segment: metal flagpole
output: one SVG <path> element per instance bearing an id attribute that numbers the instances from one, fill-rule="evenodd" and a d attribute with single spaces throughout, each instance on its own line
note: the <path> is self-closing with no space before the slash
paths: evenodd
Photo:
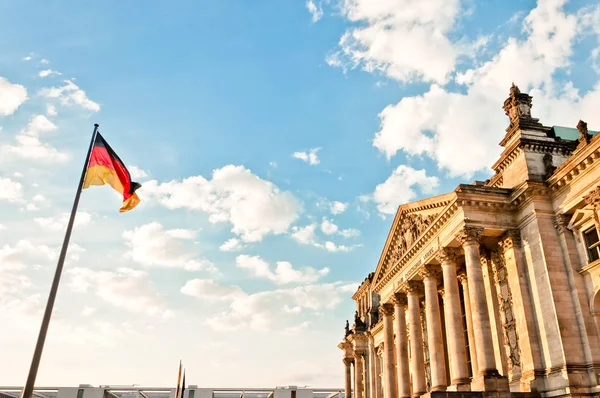
<path id="1" fill-rule="evenodd" d="M 52 312 L 55 301 L 65 259 L 75 218 L 90 157 L 99 125 L 94 123 L 94 129 L 89 148 L 86 157 L 69 220 L 54 277 L 41 326 L 28 376 L 21 398 L 32 398 L 36 378 Z"/>

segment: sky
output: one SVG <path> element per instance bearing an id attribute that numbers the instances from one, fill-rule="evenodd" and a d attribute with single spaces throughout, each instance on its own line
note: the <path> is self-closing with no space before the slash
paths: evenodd
<path id="1" fill-rule="evenodd" d="M 545 124 L 573 127 L 583 118 L 593 131 L 600 128 L 600 10 L 595 1 L 571 0 L 294 0 L 60 1 L 0 0 L 0 171 L 0 385 L 21 385 L 25 382 L 51 281 L 94 122 L 140 183 L 140 206 L 120 215 L 121 197 L 108 187 L 93 187 L 83 192 L 38 377 L 37 385 L 109 384 L 175 386 L 178 360 L 185 362 L 188 383 L 205 387 L 270 387 L 285 385 L 343 388 L 342 352 L 336 347 L 343 336 L 345 320 L 354 318 L 353 292 L 377 264 L 398 205 L 454 190 L 458 184 L 488 179 L 509 121 L 501 107 L 513 82 L 533 96 L 532 114 Z"/>

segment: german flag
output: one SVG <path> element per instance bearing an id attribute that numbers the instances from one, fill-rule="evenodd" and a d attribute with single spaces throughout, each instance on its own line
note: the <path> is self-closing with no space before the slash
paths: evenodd
<path id="1" fill-rule="evenodd" d="M 115 152 L 101 135 L 97 133 L 90 156 L 83 187 L 88 189 L 90 185 L 103 185 L 107 184 L 123 195 L 123 205 L 119 212 L 125 212 L 134 208 L 141 201 L 135 192 L 142 185 L 132 181 L 130 174 L 124 164 Z"/>

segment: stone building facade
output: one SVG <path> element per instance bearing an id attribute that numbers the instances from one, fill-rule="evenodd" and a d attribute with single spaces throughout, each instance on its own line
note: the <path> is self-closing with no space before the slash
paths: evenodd
<path id="1" fill-rule="evenodd" d="M 377 267 L 364 281 L 354 295 L 356 310 L 354 325 L 346 324 L 346 334 L 339 346 L 344 352 L 346 397 L 363 398 L 400 398 L 424 396 L 455 397 L 561 397 L 600 396 L 600 139 L 582 120 L 573 128 L 545 126 L 531 116 L 532 98 L 513 85 L 503 107 L 511 122 L 500 145 L 505 149 L 493 167 L 495 175 L 487 181 L 460 185 L 452 192 L 402 205 L 398 209 Z"/>

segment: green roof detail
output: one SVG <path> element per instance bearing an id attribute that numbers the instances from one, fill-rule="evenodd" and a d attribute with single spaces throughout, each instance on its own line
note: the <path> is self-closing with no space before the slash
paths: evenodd
<path id="1" fill-rule="evenodd" d="M 565 140 L 569 140 L 574 141 L 579 139 L 579 131 L 575 128 L 559 126 L 552 126 L 552 129 L 555 135 Z M 588 130 L 588 133 L 593 136 L 597 134 L 597 131 Z"/>

